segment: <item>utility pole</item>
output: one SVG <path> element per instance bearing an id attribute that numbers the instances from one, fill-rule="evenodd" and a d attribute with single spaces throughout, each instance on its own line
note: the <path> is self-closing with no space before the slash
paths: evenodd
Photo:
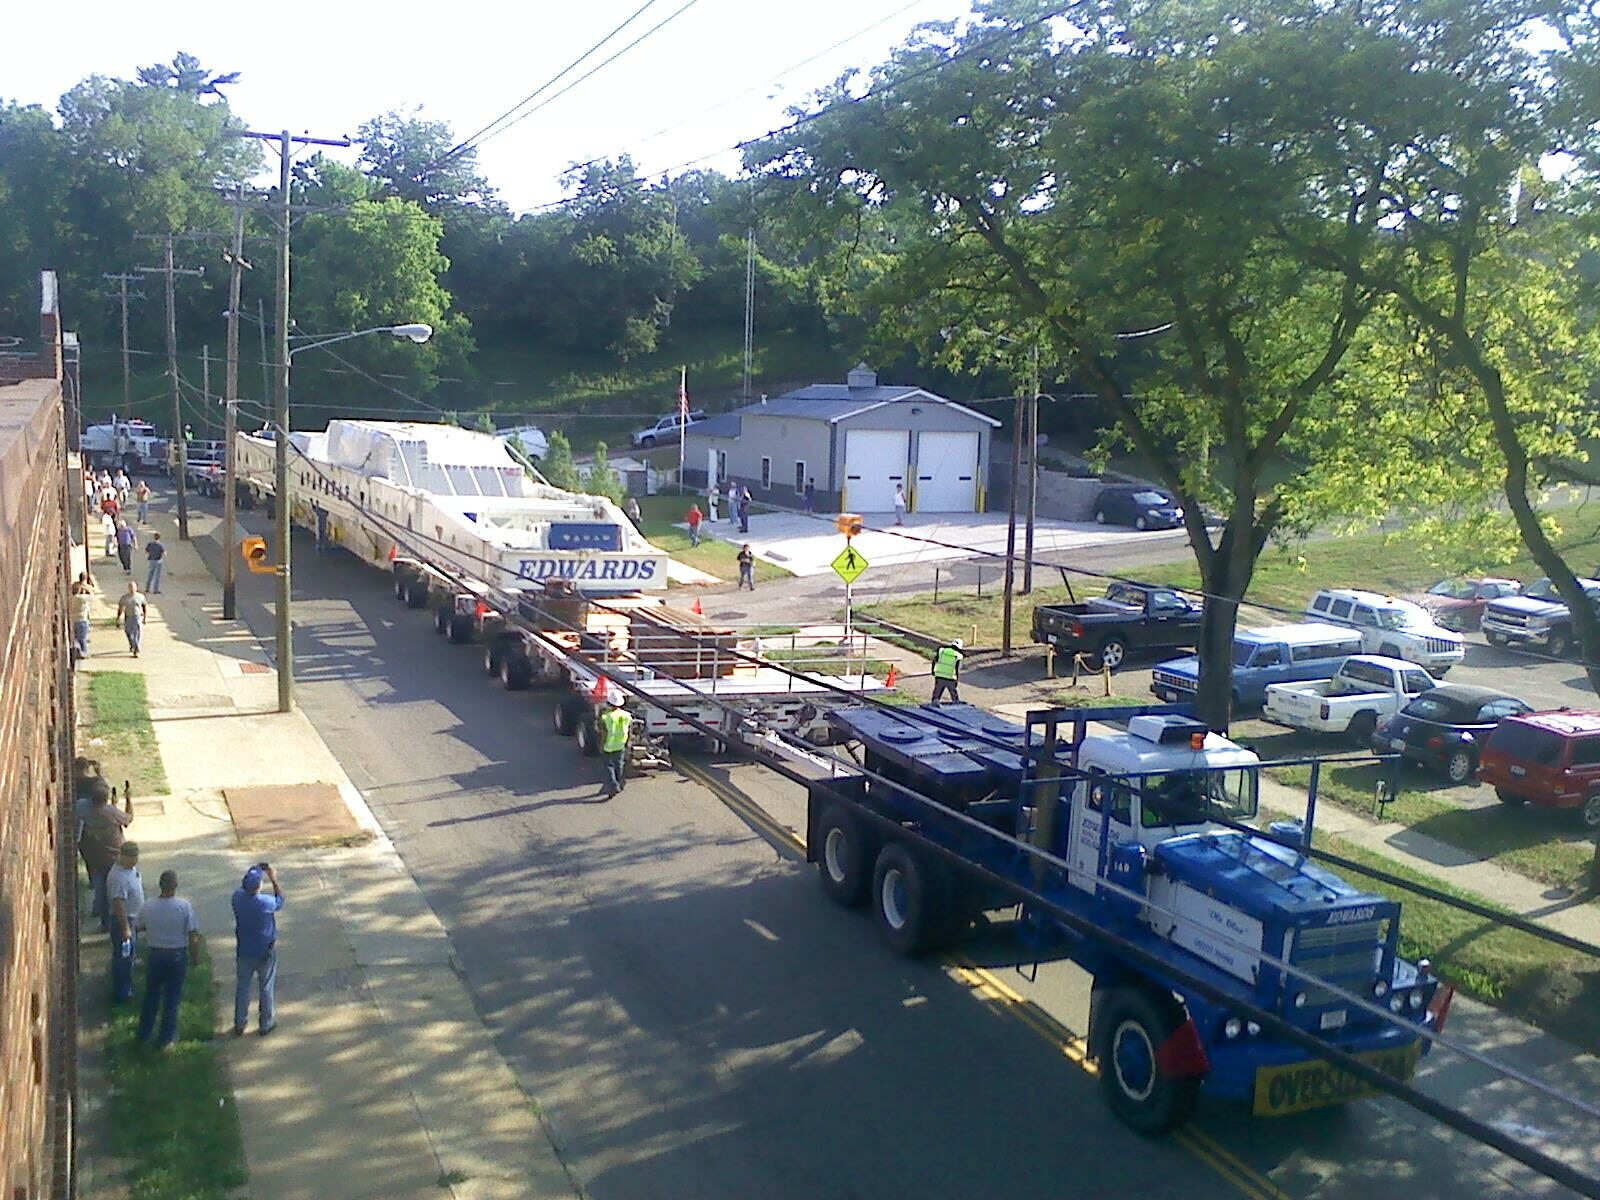
<path id="1" fill-rule="evenodd" d="M 171 393 L 174 430 L 176 495 L 178 504 L 178 528 L 180 541 L 189 539 L 186 487 L 187 456 L 183 428 L 179 382 L 175 318 L 175 279 L 177 275 L 200 276 L 204 274 L 203 268 L 177 268 L 174 264 L 174 235 L 137 235 L 164 243 L 164 265 L 160 267 L 139 267 L 138 271 L 149 274 L 163 274 L 165 279 L 166 319 L 166 345 Z"/>
<path id="2" fill-rule="evenodd" d="M 243 271 L 250 267 L 242 256 L 244 223 L 243 187 L 236 197 L 231 251 L 226 257 L 230 267 L 225 380 L 225 467 L 223 509 L 223 581 L 222 616 L 229 621 L 236 618 L 236 579 L 233 549 L 237 537 L 236 518 L 235 446 L 237 431 L 239 306 Z M 265 330 L 263 325 L 263 367 L 265 371 Z"/>
<path id="3" fill-rule="evenodd" d="M 755 272 L 755 231 L 751 226 L 747 231 L 747 255 L 745 289 L 743 378 L 743 398 L 747 402 L 751 397 L 753 366 L 753 315 Z"/>
<path id="4" fill-rule="evenodd" d="M 1035 535 L 1038 474 L 1038 426 L 1040 382 L 1038 344 L 1034 343 L 1031 355 L 1031 374 L 1027 414 L 1028 467 L 1022 595 L 1031 594 Z"/>
<path id="5" fill-rule="evenodd" d="M 1013 613 L 1018 496 L 1021 471 L 1021 444 L 1025 414 L 1024 397 L 1019 393 L 1016 398 L 1013 425 L 1011 470 L 1009 484 L 1008 526 L 1004 584 L 1002 656 L 1010 656 L 1012 647 Z"/>
<path id="6" fill-rule="evenodd" d="M 131 381 L 128 301 L 129 301 L 128 283 L 139 279 L 140 275 L 125 273 L 108 273 L 103 275 L 104 279 L 118 284 L 121 310 L 121 337 L 123 380 L 123 420 L 128 419 L 131 415 Z"/>
<path id="7" fill-rule="evenodd" d="M 274 409 L 274 494 L 275 538 L 279 560 L 276 611 L 276 645 L 279 712 L 293 711 L 293 659 L 291 605 L 291 532 L 288 463 L 290 360 L 289 334 L 291 195 L 292 147 L 297 144 L 348 147 L 351 140 L 292 136 L 287 129 L 277 134 L 240 130 L 235 136 L 276 143 L 280 158 L 279 187 L 279 213 L 276 312 L 277 334 L 277 390 Z"/>
<path id="8" fill-rule="evenodd" d="M 202 345 L 202 403 L 205 416 L 205 429 L 208 436 L 213 428 L 209 407 L 210 399 L 209 383 L 210 373 L 210 362 L 209 345 Z"/>
<path id="9" fill-rule="evenodd" d="M 265 317 L 264 300 L 258 298 L 257 324 L 260 341 L 260 363 L 262 375 L 263 389 L 261 396 L 261 405 L 263 409 L 271 404 L 273 392 L 271 382 L 271 361 L 268 351 L 268 325 Z"/>

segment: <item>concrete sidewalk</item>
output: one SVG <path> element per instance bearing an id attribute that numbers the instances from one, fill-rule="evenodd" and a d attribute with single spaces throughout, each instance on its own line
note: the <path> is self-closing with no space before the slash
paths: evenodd
<path id="1" fill-rule="evenodd" d="M 263 650 L 241 624 L 220 620 L 220 588 L 191 546 L 178 541 L 173 521 L 160 514 L 154 522 L 169 546 L 163 595 L 151 596 L 141 658 L 132 659 L 120 631 L 97 618 L 83 674 L 106 670 L 139 672 L 146 680 L 156 737 L 171 789 L 166 797 L 135 797 L 132 836 L 141 844 L 147 887 L 169 865 L 180 872 L 180 892 L 193 900 L 217 969 L 219 1042 L 236 1092 L 250 1174 L 249 1195 L 285 1200 L 566 1197 L 579 1195 L 528 1095 L 494 1047 L 456 967 L 449 937 L 360 795 L 305 716 L 276 713 L 276 676 Z M 270 1036 L 232 1037 L 232 892 L 249 863 L 270 859 L 289 900 L 280 918 L 279 1028 Z M 333 783 L 363 832 L 359 845 L 240 850 L 224 788 Z M 101 590 L 98 618 L 108 618 L 127 580 L 115 561 L 94 557 L 91 568 Z"/>

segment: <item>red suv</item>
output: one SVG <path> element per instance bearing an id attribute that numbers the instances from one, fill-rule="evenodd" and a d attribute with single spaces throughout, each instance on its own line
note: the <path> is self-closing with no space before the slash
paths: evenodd
<path id="1" fill-rule="evenodd" d="M 1494 786 L 1500 801 L 1509 804 L 1531 803 L 1544 807 L 1573 810 L 1586 828 L 1600 830 L 1600 712 L 1561 710 L 1512 717 L 1501 722 L 1489 736 L 1481 754 L 1479 779 Z"/>

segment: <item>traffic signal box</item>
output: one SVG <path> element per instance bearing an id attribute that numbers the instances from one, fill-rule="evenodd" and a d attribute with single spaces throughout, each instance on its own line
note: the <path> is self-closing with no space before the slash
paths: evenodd
<path id="1" fill-rule="evenodd" d="M 268 561 L 268 550 L 266 541 L 263 537 L 253 536 L 241 540 L 240 551 L 250 572 L 271 574 L 277 571 L 277 567 Z"/>

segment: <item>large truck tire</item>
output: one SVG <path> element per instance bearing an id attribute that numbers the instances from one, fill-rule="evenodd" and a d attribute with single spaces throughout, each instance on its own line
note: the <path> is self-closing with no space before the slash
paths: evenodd
<path id="1" fill-rule="evenodd" d="M 866 902 L 872 885 L 873 848 L 862 823 L 840 804 L 834 804 L 825 810 L 819 819 L 815 834 L 819 841 L 817 863 L 819 878 L 823 891 L 834 903 L 846 908 L 860 907 Z"/>
<path id="2" fill-rule="evenodd" d="M 453 644 L 463 645 L 470 644 L 474 636 L 474 625 L 473 618 L 470 614 L 452 613 L 449 619 L 447 632 L 448 640 Z"/>
<path id="3" fill-rule="evenodd" d="M 434 611 L 434 620 L 435 632 L 441 636 L 445 636 L 449 632 L 451 617 L 449 610 L 443 608 L 439 608 Z"/>
<path id="4" fill-rule="evenodd" d="M 393 579 L 393 588 L 396 599 L 402 602 L 406 601 L 408 597 L 409 576 L 396 572 Z"/>
<path id="5" fill-rule="evenodd" d="M 405 601 L 408 608 L 419 609 L 426 607 L 428 596 L 428 589 L 425 581 L 418 578 L 408 580 L 406 586 Z"/>
<path id="6" fill-rule="evenodd" d="M 586 757 L 594 757 L 600 754 L 600 739 L 596 723 L 587 713 L 578 717 L 575 728 L 577 744 L 581 753 Z"/>
<path id="7" fill-rule="evenodd" d="M 503 687 L 508 691 L 522 691 L 529 687 L 532 676 L 532 665 L 524 655 L 513 651 L 505 654 L 502 658 L 499 671 Z"/>
<path id="8" fill-rule="evenodd" d="M 561 698 L 555 705 L 552 714 L 553 728 L 558 736 L 569 737 L 576 735 L 582 715 L 576 700 L 569 696 Z"/>
<path id="9" fill-rule="evenodd" d="M 946 877 L 941 868 L 902 843 L 892 842 L 883 846 L 876 858 L 871 890 L 874 912 L 880 932 L 892 950 L 905 957 L 917 957 L 939 948 L 949 933 L 949 897 Z"/>
<path id="10" fill-rule="evenodd" d="M 1201 1087 L 1201 1077 L 1170 1078 L 1158 1068 L 1157 1053 L 1188 1018 L 1174 1000 L 1157 996 L 1151 989 L 1140 986 L 1110 988 L 1098 996 L 1099 1009 L 1093 1018 L 1099 1078 L 1109 1107 L 1120 1120 L 1139 1133 L 1150 1137 L 1167 1133 L 1184 1124 L 1192 1113 Z"/>
<path id="11" fill-rule="evenodd" d="M 500 672 L 502 660 L 506 652 L 506 647 L 495 641 L 491 640 L 485 644 L 483 659 L 485 673 L 491 677 L 497 677 Z"/>

